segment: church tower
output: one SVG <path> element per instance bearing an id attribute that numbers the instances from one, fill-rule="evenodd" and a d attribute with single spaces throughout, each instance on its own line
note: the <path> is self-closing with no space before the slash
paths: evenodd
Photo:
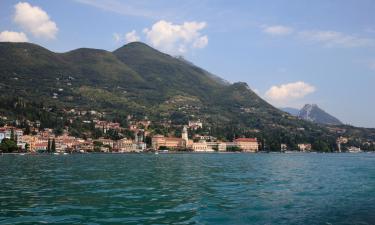
<path id="1" fill-rule="evenodd" d="M 188 143 L 188 133 L 187 126 L 184 126 L 182 132 L 182 137 L 181 137 L 185 142 L 185 147 Z"/>

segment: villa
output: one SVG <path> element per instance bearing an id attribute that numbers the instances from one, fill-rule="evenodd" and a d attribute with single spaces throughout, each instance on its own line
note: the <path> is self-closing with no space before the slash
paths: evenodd
<path id="1" fill-rule="evenodd" d="M 161 148 L 159 147 L 165 147 L 171 149 L 176 149 L 183 148 L 186 146 L 186 142 L 184 139 L 180 138 L 170 137 L 166 137 L 162 135 L 156 135 L 152 137 L 152 147 L 157 150 Z"/>
<path id="2" fill-rule="evenodd" d="M 259 150 L 259 146 L 258 142 L 256 138 L 238 138 L 234 140 L 234 142 L 238 148 L 239 147 L 242 151 L 247 152 L 257 152 Z"/>

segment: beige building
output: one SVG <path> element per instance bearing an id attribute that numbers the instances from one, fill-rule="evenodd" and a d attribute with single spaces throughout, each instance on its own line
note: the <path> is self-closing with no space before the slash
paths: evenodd
<path id="1" fill-rule="evenodd" d="M 124 138 L 124 139 L 119 140 L 115 142 L 114 149 L 119 152 L 132 152 L 137 151 L 137 144 L 132 140 Z"/>
<path id="2" fill-rule="evenodd" d="M 153 149 L 158 150 L 159 150 L 161 146 L 166 147 L 170 149 L 174 149 L 185 148 L 186 144 L 185 140 L 181 138 L 170 137 L 166 137 L 162 135 L 156 135 L 152 137 L 152 145 Z"/>
<path id="3" fill-rule="evenodd" d="M 203 128 L 203 123 L 199 120 L 195 121 L 189 121 L 188 123 L 188 127 L 194 130 L 196 130 L 200 128 Z"/>
<path id="4" fill-rule="evenodd" d="M 238 138 L 234 140 L 234 142 L 242 151 L 247 152 L 257 152 L 259 150 L 259 146 L 258 142 L 256 138 Z"/>
<path id="5" fill-rule="evenodd" d="M 217 146 L 219 152 L 225 152 L 226 150 L 227 145 L 226 144 L 225 142 L 219 142 L 218 144 L 218 148 Z"/>

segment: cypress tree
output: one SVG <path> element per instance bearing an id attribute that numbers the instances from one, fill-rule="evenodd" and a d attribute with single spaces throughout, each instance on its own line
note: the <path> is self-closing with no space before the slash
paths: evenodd
<path id="1" fill-rule="evenodd" d="M 52 152 L 56 152 L 56 148 L 55 139 L 53 139 L 52 142 L 51 146 L 51 150 Z"/>
<path id="2" fill-rule="evenodd" d="M 50 139 L 48 139 L 47 152 L 50 153 L 51 151 L 51 143 Z"/>
<path id="3" fill-rule="evenodd" d="M 11 129 L 11 134 L 10 139 L 14 141 L 15 139 L 14 129 Z"/>

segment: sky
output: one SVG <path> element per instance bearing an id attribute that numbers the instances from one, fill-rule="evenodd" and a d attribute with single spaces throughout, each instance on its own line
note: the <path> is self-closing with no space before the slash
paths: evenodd
<path id="1" fill-rule="evenodd" d="M 132 41 L 142 41 L 159 50 L 174 56 L 181 56 L 201 67 L 231 82 L 246 82 L 261 97 L 277 107 L 291 107 L 300 108 L 307 103 L 314 103 L 347 124 L 364 127 L 375 127 L 375 1 L 371 0 L 246 0 L 186 0 L 182 1 L 160 0 L 72 0 L 57 1 L 37 0 L 22 1 L 0 0 L 0 41 L 29 42 L 35 43 L 56 52 L 64 52 L 83 47 L 103 49 L 112 51 Z"/>

